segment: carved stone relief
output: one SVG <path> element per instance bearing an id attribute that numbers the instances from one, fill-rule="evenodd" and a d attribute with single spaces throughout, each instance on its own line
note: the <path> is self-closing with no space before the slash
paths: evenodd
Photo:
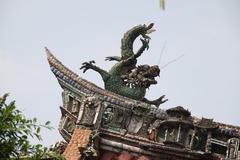
<path id="1" fill-rule="evenodd" d="M 82 125 L 91 126 L 96 122 L 96 116 L 98 116 L 97 111 L 98 113 L 100 106 L 101 108 L 101 103 L 98 99 L 97 97 L 85 96 L 87 97 L 83 97 L 81 101 L 80 109 L 78 117 L 77 123 Z"/>
<path id="2" fill-rule="evenodd" d="M 230 139 L 229 139 L 227 143 L 228 143 L 227 150 L 227 154 L 226 158 L 231 159 L 236 159 L 238 157 L 239 143 L 240 140 L 237 138 L 232 138 Z"/>
<path id="3" fill-rule="evenodd" d="M 131 119 L 127 127 L 128 132 L 137 133 L 139 131 L 143 124 L 144 120 L 142 116 L 134 115 L 132 115 Z"/>
<path id="4" fill-rule="evenodd" d="M 106 108 L 104 112 L 102 117 L 103 121 L 104 126 L 105 125 L 110 123 L 111 122 L 112 122 L 114 115 L 113 111 L 113 107 L 109 107 L 111 106 L 107 107 Z"/>
<path id="5" fill-rule="evenodd" d="M 75 127 L 75 123 L 68 118 L 67 119 L 65 123 L 64 128 L 64 129 L 70 133 L 73 133 Z"/>
<path id="6" fill-rule="evenodd" d="M 73 105 L 71 111 L 73 114 L 77 114 L 79 111 L 80 106 L 80 102 L 78 100 L 74 99 L 73 101 Z"/>
<path id="7" fill-rule="evenodd" d="M 125 130 L 126 132 L 126 124 L 127 118 L 129 118 L 131 114 L 130 108 L 129 110 L 128 110 L 124 108 L 114 105 L 110 103 L 104 103 L 105 108 L 102 115 L 102 123 L 103 127 L 109 128 L 107 127 L 109 127 L 113 129 L 120 130 Z"/>

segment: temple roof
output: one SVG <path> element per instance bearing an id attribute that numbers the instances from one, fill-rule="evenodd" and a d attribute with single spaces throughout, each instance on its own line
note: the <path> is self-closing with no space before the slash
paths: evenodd
<path id="1" fill-rule="evenodd" d="M 162 126 L 165 129 L 169 127 L 167 132 L 163 130 L 163 134 L 168 135 L 171 141 L 171 136 L 175 134 L 176 131 L 183 131 L 187 128 L 193 130 L 204 131 L 202 132 L 211 131 L 214 136 L 228 138 L 240 138 L 240 127 L 217 122 L 212 119 L 191 117 L 191 112 L 181 106 L 179 106 L 165 110 L 149 104 L 122 96 L 103 89 L 88 81 L 80 77 L 62 64 L 62 63 L 53 56 L 47 48 L 46 50 L 49 64 L 52 71 L 56 77 L 59 83 L 64 90 L 63 99 L 63 107 L 61 107 L 63 121 L 60 124 L 60 132 L 66 141 L 69 141 L 69 145 L 65 152 L 65 157 L 73 157 L 80 158 L 81 147 L 86 149 L 92 129 L 88 126 L 83 126 L 84 129 L 78 129 L 82 124 L 78 122 L 80 113 L 86 113 L 80 110 L 84 108 L 84 98 L 93 97 L 100 101 L 102 109 L 94 110 L 100 115 L 96 126 L 94 123 L 94 130 L 97 125 L 101 135 L 100 138 L 101 149 L 111 151 L 111 149 L 117 152 L 128 151 L 138 155 L 141 154 L 149 156 L 164 157 L 167 159 L 171 156 L 180 157 L 186 159 L 203 159 L 209 156 L 206 150 L 195 150 L 191 148 L 180 148 L 164 145 L 164 141 L 149 138 L 150 134 L 157 135 L 154 130 L 158 129 Z M 74 106 L 78 101 L 81 106 L 78 106 L 80 111 L 73 113 L 72 108 L 73 102 L 69 109 L 69 97 L 75 100 Z M 117 122 L 110 119 L 107 123 L 111 124 L 112 120 L 115 125 L 106 125 L 101 116 L 105 116 L 105 118 L 116 118 Z M 227 146 L 228 140 L 224 139 L 219 142 L 217 138 L 213 140 Z M 74 132 L 66 130 L 66 126 L 74 124 Z M 114 112 L 105 110 L 106 107 L 113 108 Z M 159 125 L 160 124 L 167 124 L 170 123 L 175 125 Z M 65 93 L 68 98 L 64 98 Z M 195 135 L 191 135 L 193 140 Z M 184 136 L 184 138 L 189 138 L 189 136 Z M 212 139 L 210 139 L 206 142 L 210 142 Z M 188 125 L 180 125 L 183 123 Z M 179 125 L 184 129 L 180 129 Z M 88 115 L 88 118 L 93 117 Z M 123 126 L 122 122 L 126 123 Z M 150 150 L 145 149 L 150 147 Z M 175 141 L 173 138 L 171 142 Z"/>
<path id="2" fill-rule="evenodd" d="M 130 107 L 130 108 L 134 106 L 150 109 L 150 115 L 157 117 L 161 117 L 165 118 L 166 117 L 166 113 L 177 112 L 182 113 L 186 115 L 190 115 L 191 113 L 187 110 L 180 106 L 175 107 L 169 109 L 165 111 L 157 108 L 153 105 L 148 104 L 143 102 L 124 97 L 103 89 L 88 81 L 80 77 L 75 73 L 63 65 L 46 47 L 45 50 L 46 48 L 47 57 L 50 67 L 55 76 L 59 79 L 58 80 L 67 82 L 68 84 L 78 90 L 80 90 L 87 93 L 88 94 L 99 96 L 99 98 L 105 101 L 108 101 L 124 107 Z M 218 129 L 217 131 L 222 134 L 231 135 L 235 135 L 240 138 L 240 127 L 238 126 L 230 125 L 213 121 L 218 125 Z M 196 117 L 193 117 L 193 122 L 196 123 L 200 121 L 202 120 Z"/>

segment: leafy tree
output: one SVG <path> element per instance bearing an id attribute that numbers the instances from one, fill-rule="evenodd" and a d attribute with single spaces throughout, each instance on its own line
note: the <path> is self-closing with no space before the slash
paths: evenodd
<path id="1" fill-rule="evenodd" d="M 40 144 L 34 145 L 30 144 L 28 137 L 36 138 L 39 140 L 43 140 L 40 134 L 41 128 L 52 129 L 48 120 L 44 125 L 39 124 L 36 118 L 29 119 L 24 116 L 21 111 L 16 108 L 15 101 L 13 101 L 8 104 L 7 105 L 6 100 L 9 94 L 4 94 L 0 99 L 0 157 L 4 159 L 8 159 L 12 158 L 19 159 L 39 159 L 43 158 L 56 157 L 53 159 L 62 159 L 62 157 L 54 153 L 50 153 L 46 147 L 44 147 Z"/>

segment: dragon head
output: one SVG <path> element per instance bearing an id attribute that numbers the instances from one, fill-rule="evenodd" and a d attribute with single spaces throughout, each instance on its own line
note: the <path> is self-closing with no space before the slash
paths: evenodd
<path id="1" fill-rule="evenodd" d="M 156 82 L 155 77 L 159 76 L 160 72 L 160 70 L 158 66 L 156 65 L 152 66 L 146 65 L 141 65 L 133 69 L 128 73 L 126 74 L 121 76 L 122 79 L 124 83 L 128 86 L 133 88 L 140 87 L 148 88 L 153 84 L 157 84 L 157 80 Z"/>
<path id="2" fill-rule="evenodd" d="M 151 38 L 147 35 L 150 34 L 155 31 L 157 31 L 153 28 L 154 24 L 155 23 L 150 23 L 148 26 L 144 24 L 143 26 L 144 28 L 143 33 L 141 34 L 143 38 L 148 39 L 149 39 Z"/>

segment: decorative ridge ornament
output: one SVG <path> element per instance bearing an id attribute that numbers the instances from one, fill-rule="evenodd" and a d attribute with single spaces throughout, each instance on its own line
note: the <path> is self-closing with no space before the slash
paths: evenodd
<path id="1" fill-rule="evenodd" d="M 153 66 L 146 65 L 136 66 L 137 62 L 137 58 L 141 56 L 144 51 L 149 48 L 150 37 L 147 35 L 154 31 L 153 27 L 153 23 L 148 25 L 139 25 L 132 28 L 125 33 L 121 41 L 121 57 L 115 57 L 117 56 L 110 57 L 106 57 L 106 60 L 113 61 L 113 60 L 118 62 L 111 68 L 109 72 L 102 69 L 95 65 L 94 66 L 95 61 L 84 62 L 81 67 L 84 73 L 88 70 L 91 69 L 99 73 L 104 81 L 104 85 L 105 89 L 114 93 L 133 99 L 142 101 L 151 104 L 158 106 L 168 100 L 164 100 L 164 96 L 160 96 L 158 99 L 151 101 L 145 98 L 146 90 L 148 88 L 152 85 L 158 83 L 154 78 L 160 75 L 160 70 L 157 65 Z M 136 53 L 133 52 L 133 42 L 141 35 L 140 41 L 141 39 L 142 45 Z"/>
<path id="2" fill-rule="evenodd" d="M 153 110 L 157 109 L 156 106 L 152 105 L 126 97 L 125 97 L 103 89 L 92 83 L 82 78 L 62 64 L 50 51 L 50 50 L 45 47 L 45 50 L 47 54 L 47 57 L 51 70 L 54 74 L 58 80 L 61 86 L 69 85 L 70 88 L 75 86 L 75 92 L 79 93 L 84 94 L 98 95 L 101 100 L 113 103 L 115 103 L 118 105 L 131 108 L 132 106 L 137 107 L 137 106 L 145 109 L 149 109 Z"/>

